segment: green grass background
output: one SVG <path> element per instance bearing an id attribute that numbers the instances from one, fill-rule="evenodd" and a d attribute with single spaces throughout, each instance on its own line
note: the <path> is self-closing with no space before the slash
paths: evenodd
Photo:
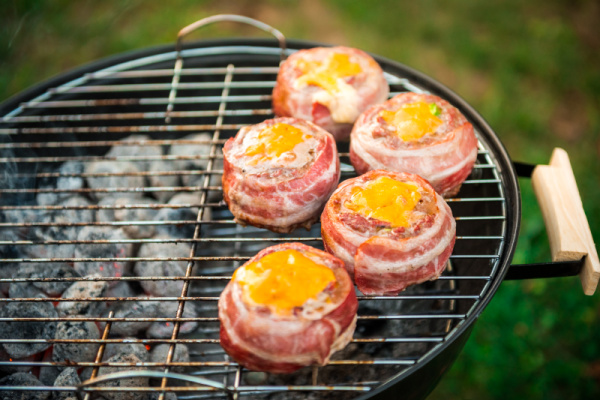
<path id="1" fill-rule="evenodd" d="M 546 164 L 554 147 L 563 147 L 570 154 L 585 209 L 596 241 L 600 238 L 600 2 L 593 0 L 542 0 L 352 1 L 337 0 L 277 1 L 272 0 L 240 1 L 150 1 L 134 0 L 80 1 L 4 0 L 0 2 L 0 101 L 38 82 L 82 64 L 125 51 L 172 42 L 180 28 L 206 16 L 221 13 L 234 13 L 255 17 L 281 30 L 287 37 L 354 46 L 403 63 L 424 72 L 454 90 L 476 108 L 496 131 L 513 159 Z M 590 298 L 583 295 L 577 278 L 567 278 L 504 283 L 481 316 L 466 347 L 430 398 L 435 399 L 600 399 L 600 293 Z M 523 213 L 519 244 L 513 263 L 549 261 L 549 249 L 543 221 L 528 180 L 521 180 Z M 194 33 L 194 39 L 253 35 L 253 30 L 239 25 L 227 24 Z"/>

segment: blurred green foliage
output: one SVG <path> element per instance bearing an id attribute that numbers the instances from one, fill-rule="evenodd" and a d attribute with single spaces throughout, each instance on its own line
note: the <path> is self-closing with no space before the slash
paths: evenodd
<path id="1" fill-rule="evenodd" d="M 4 99 L 42 80 L 92 60 L 129 50 L 173 42 L 178 29 L 200 18 L 219 13 L 235 13 L 255 17 L 283 31 L 288 37 L 355 46 L 413 67 L 446 84 L 473 105 L 493 127 L 515 160 L 546 164 L 554 147 L 564 147 L 570 155 L 595 240 L 600 240 L 600 67 L 600 3 L 594 0 L 561 1 L 557 0 L 503 0 L 471 1 L 463 0 L 404 2 L 385 0 L 366 2 L 339 0 L 186 1 L 180 0 L 165 2 L 133 0 L 90 1 L 4 0 L 0 5 L 0 99 Z M 600 398 L 600 295 L 584 297 L 577 278 L 504 283 L 480 318 L 465 349 L 430 398 L 435 399 L 459 398 L 464 399 L 585 399 Z M 529 182 L 522 179 L 523 223 L 514 263 L 550 261 L 546 232 Z M 255 35 L 252 28 L 228 25 L 195 33 L 195 37 Z"/>

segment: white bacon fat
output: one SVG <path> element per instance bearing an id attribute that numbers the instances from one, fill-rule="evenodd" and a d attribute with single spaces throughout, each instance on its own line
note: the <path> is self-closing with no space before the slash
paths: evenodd
<path id="1" fill-rule="evenodd" d="M 321 218 L 323 239 L 326 250 L 343 260 L 358 289 L 363 293 L 369 295 L 394 295 L 411 285 L 438 278 L 443 271 L 453 249 L 456 236 L 456 224 L 449 207 L 442 197 L 436 193 L 428 182 L 417 175 L 379 170 L 374 170 L 355 178 L 347 180 L 341 183 L 328 202 Z M 421 197 L 420 201 L 409 217 L 410 227 L 390 229 L 386 223 L 374 218 L 369 218 L 349 209 L 344 205 L 352 195 L 354 187 L 363 187 L 368 183 L 382 176 L 417 185 Z"/>
<path id="2" fill-rule="evenodd" d="M 273 110 L 277 116 L 291 116 L 311 121 L 333 134 L 337 140 L 346 140 L 357 117 L 368 107 L 386 100 L 389 93 L 389 87 L 380 67 L 372 57 L 360 50 L 347 47 L 317 48 L 297 51 L 281 64 L 273 94 Z M 320 71 L 318 78 L 312 79 L 307 75 L 327 64 L 333 54 L 341 54 L 347 57 L 347 61 L 355 68 L 346 74 L 335 71 Z M 302 67 L 308 64 L 312 65 L 310 68 Z"/>
<path id="3" fill-rule="evenodd" d="M 412 93 L 402 93 L 382 104 L 371 107 L 358 118 L 351 133 L 350 156 L 351 162 L 359 175 L 371 170 L 380 169 L 417 174 L 428 180 L 438 193 L 448 198 L 457 194 L 462 184 L 471 172 L 477 157 L 477 140 L 472 126 L 456 108 L 437 96 Z M 412 104 L 422 102 L 437 108 L 441 124 L 432 131 L 415 140 L 404 140 L 398 134 L 381 116 L 384 111 L 394 111 L 407 104 Z"/>
<path id="4" fill-rule="evenodd" d="M 339 182 L 340 175 L 339 160 L 336 145 L 332 135 L 312 123 L 294 118 L 276 118 L 259 124 L 242 128 L 237 135 L 226 142 L 223 149 L 224 163 L 224 171 L 222 180 L 224 197 L 237 223 L 266 228 L 279 233 L 287 233 L 301 226 L 308 228 L 317 221 L 325 203 Z M 249 150 L 263 143 L 265 139 L 260 137 L 262 131 L 278 124 L 286 124 L 299 129 L 305 134 L 302 140 L 291 149 L 280 154 L 262 157 L 258 154 L 248 155 Z M 277 140 L 287 140 L 283 137 Z"/>

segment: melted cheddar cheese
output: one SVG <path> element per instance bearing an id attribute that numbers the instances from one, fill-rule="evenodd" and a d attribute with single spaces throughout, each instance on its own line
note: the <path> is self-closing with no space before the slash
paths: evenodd
<path id="1" fill-rule="evenodd" d="M 293 248 L 271 253 L 254 262 L 236 270 L 232 279 L 242 286 L 243 297 L 246 302 L 271 307 L 278 315 L 289 315 L 295 307 L 300 307 L 311 299 L 316 299 L 319 294 L 332 283 L 335 282 L 335 276 L 331 269 L 312 260 Z"/>
<path id="2" fill-rule="evenodd" d="M 245 155 L 252 158 L 248 163 L 251 165 L 255 165 L 263 161 L 270 160 L 281 157 L 285 153 L 292 152 L 297 145 L 312 137 L 312 135 L 305 134 L 302 130 L 291 125 L 283 123 L 278 123 L 261 130 L 256 138 L 257 143 L 248 146 L 245 151 Z"/>
<path id="3" fill-rule="evenodd" d="M 390 223 L 392 228 L 401 227 L 409 228 L 409 215 L 414 209 L 421 198 L 417 185 L 410 183 L 400 182 L 386 176 L 382 176 L 372 181 L 361 187 L 354 187 L 351 192 L 351 196 L 349 200 L 345 202 L 345 207 L 366 217 L 371 218 Z"/>
<path id="4" fill-rule="evenodd" d="M 297 85 L 313 85 L 321 87 L 330 93 L 335 93 L 342 90 L 342 83 L 339 79 L 355 75 L 361 72 L 361 66 L 357 63 L 351 62 L 347 54 L 333 52 L 324 60 L 318 60 L 312 61 L 300 60 L 296 66 L 302 71 L 302 75 L 297 80 Z"/>
<path id="5" fill-rule="evenodd" d="M 431 105 L 425 102 L 419 101 L 402 105 L 398 110 L 394 111 L 383 110 L 378 114 L 384 121 L 395 129 L 395 134 L 404 141 L 412 141 L 417 140 L 426 135 L 434 132 L 443 122 L 438 116 L 433 113 Z"/>

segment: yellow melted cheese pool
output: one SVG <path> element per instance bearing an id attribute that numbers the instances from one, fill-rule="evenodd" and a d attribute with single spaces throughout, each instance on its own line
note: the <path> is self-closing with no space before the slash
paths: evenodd
<path id="1" fill-rule="evenodd" d="M 405 104 L 395 111 L 383 110 L 378 114 L 384 119 L 384 121 L 395 128 L 396 135 L 405 141 L 412 141 L 417 140 L 426 135 L 434 132 L 443 122 L 439 117 L 432 112 L 432 108 L 437 109 L 430 104 L 421 101 L 417 102 Z"/>
<path id="2" fill-rule="evenodd" d="M 324 89 L 330 93 L 341 91 L 339 79 L 355 75 L 361 72 L 361 68 L 359 64 L 350 61 L 349 55 L 342 53 L 332 53 L 324 61 L 310 61 L 300 60 L 297 66 L 302 71 L 303 75 L 298 78 L 297 84 L 315 85 Z"/>
<path id="3" fill-rule="evenodd" d="M 400 182 L 386 176 L 382 176 L 372 181 L 361 187 L 353 187 L 350 199 L 344 203 L 345 207 L 366 217 L 371 218 L 390 223 L 392 228 L 399 227 L 410 227 L 408 216 L 414 209 L 421 198 L 421 196 L 416 185 L 410 183 Z"/>
<path id="4" fill-rule="evenodd" d="M 310 299 L 315 299 L 329 285 L 335 281 L 335 276 L 331 269 L 315 262 L 298 251 L 293 249 L 289 249 L 271 253 L 254 262 L 236 270 L 232 278 L 242 286 L 243 297 L 250 303 L 273 307 L 278 314 L 283 315 L 289 314 L 294 308 L 302 306 Z"/>
<path id="5" fill-rule="evenodd" d="M 251 157 L 249 165 L 255 165 L 261 162 L 278 158 L 287 153 L 292 152 L 297 145 L 312 137 L 312 135 L 305 134 L 302 130 L 286 123 L 277 123 L 259 132 L 256 138 L 257 142 L 247 147 L 245 151 L 245 155 Z"/>

